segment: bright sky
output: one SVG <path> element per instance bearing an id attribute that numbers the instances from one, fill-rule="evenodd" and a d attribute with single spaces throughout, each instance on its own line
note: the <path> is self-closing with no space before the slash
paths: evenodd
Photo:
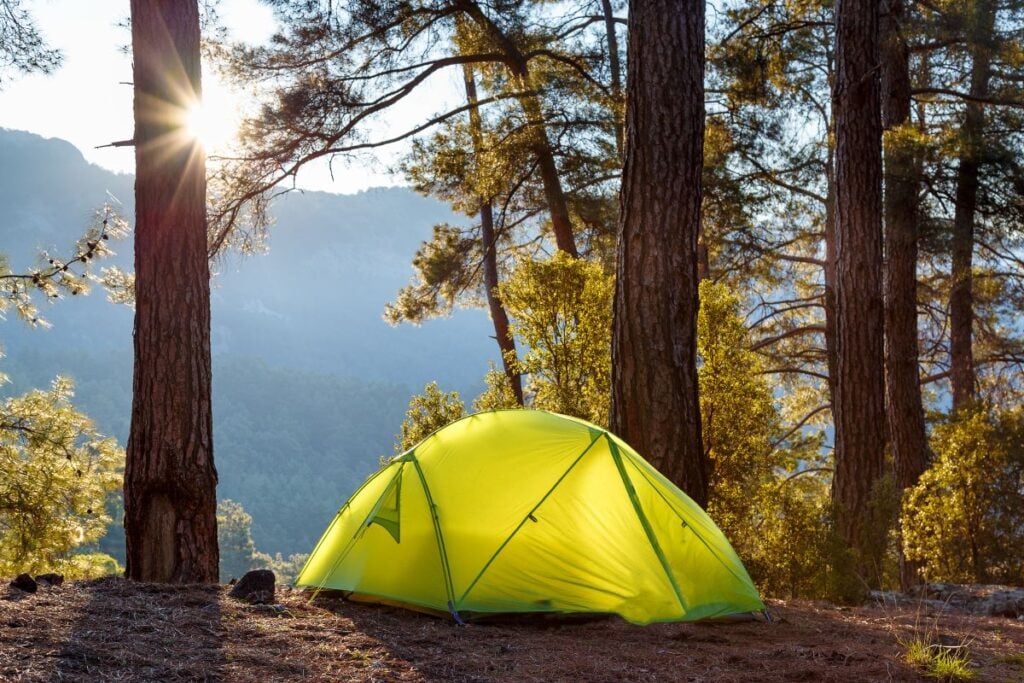
<path id="1" fill-rule="evenodd" d="M 117 172 L 133 172 L 134 153 L 130 147 L 95 149 L 102 144 L 132 138 L 132 87 L 121 83 L 132 80 L 130 55 L 123 51 L 131 36 L 124 24 L 129 12 L 129 0 L 34 0 L 28 3 L 50 45 L 64 51 L 64 65 L 51 76 L 34 75 L 14 78 L 0 94 L 0 126 L 68 140 L 80 149 L 89 161 Z M 298 180 L 301 187 L 349 194 L 373 186 L 402 184 L 402 178 L 389 175 L 386 169 L 395 162 L 397 150 L 390 150 L 377 157 L 365 156 L 354 163 L 339 159 L 333 163 L 333 176 L 325 163 L 305 171 Z M 276 28 L 271 11 L 256 0 L 221 0 L 218 13 L 234 38 L 252 42 L 264 42 Z M 216 136 L 230 132 L 238 103 L 245 100 L 218 81 L 211 68 L 204 69 L 205 110 L 204 121 Z M 422 98 L 416 98 L 418 107 L 408 106 L 389 121 L 380 123 L 379 131 L 398 127 L 424 114 Z M 454 83 L 440 82 L 436 86 L 442 92 L 454 90 Z"/>

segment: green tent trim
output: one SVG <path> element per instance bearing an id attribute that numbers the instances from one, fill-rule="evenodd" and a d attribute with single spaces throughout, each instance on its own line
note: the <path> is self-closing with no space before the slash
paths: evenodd
<path id="1" fill-rule="evenodd" d="M 510 410 L 470 415 L 439 430 L 371 475 L 340 509 L 314 549 L 295 583 L 301 587 L 344 591 L 354 598 L 463 617 L 476 614 L 533 612 L 614 613 L 633 623 L 685 621 L 765 609 L 747 572 L 724 536 L 702 509 L 613 434 L 581 420 L 544 411 Z"/>

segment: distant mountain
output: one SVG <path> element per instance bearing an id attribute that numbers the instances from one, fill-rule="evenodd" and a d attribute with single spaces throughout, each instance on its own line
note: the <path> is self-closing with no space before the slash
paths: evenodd
<path id="1" fill-rule="evenodd" d="M 215 453 L 220 474 L 219 496 L 237 499 L 253 514 L 257 545 L 270 552 L 305 552 L 334 511 L 391 447 L 409 397 L 432 379 L 471 398 L 480 390 L 489 359 L 498 359 L 485 312 L 467 311 L 419 326 L 390 327 L 381 318 L 383 306 L 409 278 L 411 256 L 437 222 L 457 220 L 445 206 L 399 187 L 350 194 L 293 193 L 278 201 L 267 254 L 243 258 L 229 255 L 212 281 L 212 328 L 214 357 Z M 133 216 L 133 178 L 87 163 L 79 151 L 65 141 L 0 128 L 0 250 L 17 270 L 32 266 L 40 249 L 67 255 L 92 213 L 107 201 L 118 201 L 126 218 Z M 15 380 L 11 391 L 44 384 L 59 372 L 77 378 L 77 403 L 124 443 L 130 412 L 132 310 L 106 302 L 101 291 L 79 300 L 62 300 L 42 308 L 53 329 L 34 331 L 13 318 L 0 326 L 0 338 L 7 354 L 0 367 Z M 130 269 L 132 248 L 129 240 L 111 245 L 119 254 L 112 262 Z"/>

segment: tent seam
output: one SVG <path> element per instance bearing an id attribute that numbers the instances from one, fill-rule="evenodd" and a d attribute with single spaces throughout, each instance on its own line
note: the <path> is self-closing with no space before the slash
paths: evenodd
<path id="1" fill-rule="evenodd" d="M 597 434 L 591 441 L 568 467 L 553 485 L 530 510 L 508 537 L 502 543 L 486 563 L 457 601 L 456 606 L 460 605 L 501 552 L 523 527 L 536 511 L 548 498 L 589 451 L 600 438 L 601 434 Z"/>
<path id="2" fill-rule="evenodd" d="M 455 602 L 453 583 L 445 545 L 436 507 L 429 489 L 425 476 L 415 455 L 411 455 L 410 459 L 414 466 L 419 478 L 430 509 L 437 544 L 442 566 L 443 577 L 446 585 L 446 590 L 453 614 L 457 621 L 460 621 L 454 606 Z"/>
<path id="3" fill-rule="evenodd" d="M 345 509 L 349 507 L 352 500 L 368 485 L 385 471 L 391 465 L 389 464 L 380 468 L 368 476 L 364 481 L 336 512 L 330 523 L 307 558 L 292 584 L 297 587 L 299 579 L 305 571 L 313 557 L 315 556 L 332 529 Z"/>
<path id="4" fill-rule="evenodd" d="M 684 617 L 688 610 L 681 590 L 673 574 L 659 542 L 649 521 L 643 511 L 634 488 L 622 463 L 622 458 L 617 446 L 606 434 L 606 439 L 609 445 L 610 454 L 614 461 L 622 482 L 636 514 L 652 549 L 656 555 L 669 582 L 672 587 Z"/>
<path id="5" fill-rule="evenodd" d="M 685 520 L 681 514 L 675 510 L 655 484 L 641 468 L 630 457 L 629 462 L 640 474 L 663 500 L 673 514 L 682 521 L 720 564 L 736 579 L 742 583 L 752 582 L 748 577 L 745 579 L 737 574 L 721 556 L 695 528 Z"/>
<path id="6" fill-rule="evenodd" d="M 323 588 L 329 578 L 353 548 L 359 534 L 365 527 L 375 512 L 377 505 L 384 496 L 388 494 L 391 485 L 396 477 L 401 477 L 404 467 L 404 462 L 398 465 L 396 474 L 384 489 L 378 499 L 371 508 L 370 512 L 363 521 L 356 529 L 343 550 L 327 572 L 324 575 L 324 577 L 314 591 L 311 600 L 314 599 Z M 307 563 L 313 558 L 312 553 Z"/>

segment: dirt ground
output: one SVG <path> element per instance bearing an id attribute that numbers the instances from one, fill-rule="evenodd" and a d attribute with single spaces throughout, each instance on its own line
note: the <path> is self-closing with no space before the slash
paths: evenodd
<path id="1" fill-rule="evenodd" d="M 635 627 L 615 618 L 578 619 L 520 618 L 457 627 L 448 620 L 391 608 L 358 604 L 285 590 L 277 591 L 281 607 L 251 606 L 229 599 L 223 587 L 172 587 L 130 583 L 116 578 L 41 589 L 36 595 L 0 594 L 0 681 L 530 681 L 928 681 L 901 660 L 900 641 L 928 633 L 940 644 L 967 644 L 977 681 L 1024 681 L 1024 621 L 952 614 L 930 615 L 922 611 L 889 607 L 838 608 L 820 602 L 771 602 L 775 624 L 755 620 Z"/>

